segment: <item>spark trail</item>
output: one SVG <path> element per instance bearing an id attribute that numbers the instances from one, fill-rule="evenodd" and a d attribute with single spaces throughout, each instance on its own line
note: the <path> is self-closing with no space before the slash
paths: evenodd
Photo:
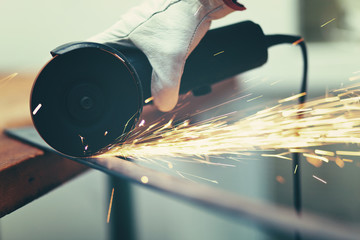
<path id="1" fill-rule="evenodd" d="M 1 79 L 0 80 L 0 87 L 4 86 L 6 84 L 11 80 L 17 76 L 18 74 L 19 73 L 14 73 L 12 74 L 11 74 Z"/>
<path id="2" fill-rule="evenodd" d="M 264 109 L 244 118 L 244 111 L 236 111 L 199 122 L 192 123 L 190 119 L 174 122 L 174 118 L 165 123 L 159 122 L 146 124 L 140 128 L 135 129 L 130 137 L 120 145 L 114 145 L 105 155 L 128 157 L 141 160 L 146 160 L 164 157 L 185 158 L 200 163 L 214 164 L 209 161 L 209 157 L 227 154 L 239 156 L 250 155 L 257 151 L 283 151 L 283 154 L 268 154 L 273 157 L 289 159 L 283 155 L 289 155 L 294 152 L 300 152 L 304 157 L 316 159 L 325 162 L 342 160 L 340 154 L 332 153 L 319 149 L 314 151 L 309 148 L 333 144 L 360 144 L 360 139 L 360 84 L 330 91 L 326 97 L 311 100 L 301 105 L 297 103 L 297 99 L 305 95 L 304 93 L 280 100 L 277 105 Z M 359 152 L 346 152 L 348 156 L 357 156 Z M 247 99 L 239 97 L 241 101 L 245 104 Z"/>

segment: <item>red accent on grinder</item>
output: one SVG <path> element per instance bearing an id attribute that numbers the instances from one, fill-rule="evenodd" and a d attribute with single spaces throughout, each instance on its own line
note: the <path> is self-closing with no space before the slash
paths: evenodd
<path id="1" fill-rule="evenodd" d="M 226 5 L 231 8 L 235 10 L 240 10 L 238 11 L 246 10 L 246 7 L 243 5 L 237 2 L 237 0 L 223 0 Z"/>

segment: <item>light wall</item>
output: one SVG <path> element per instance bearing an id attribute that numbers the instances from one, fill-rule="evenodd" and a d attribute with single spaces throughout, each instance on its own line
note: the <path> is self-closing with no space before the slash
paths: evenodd
<path id="1" fill-rule="evenodd" d="M 38 71 L 50 57 L 49 51 L 61 44 L 73 41 L 81 41 L 103 30 L 114 23 L 121 15 L 131 7 L 143 1 L 141 0 L 124 1 L 118 0 L 104 0 L 100 1 L 88 0 L 79 0 L 75 1 L 65 0 L 60 1 L 48 0 L 34 0 L 30 1 L 20 0 L 0 0 L 0 72 L 9 72 Z M 279 32 L 290 33 L 297 32 L 296 13 L 297 4 L 295 0 L 275 0 L 269 1 L 251 0 L 242 0 L 248 9 L 240 13 L 235 13 L 224 19 L 214 22 L 213 26 L 216 27 L 234 22 L 250 19 L 261 24 L 265 32 Z"/>

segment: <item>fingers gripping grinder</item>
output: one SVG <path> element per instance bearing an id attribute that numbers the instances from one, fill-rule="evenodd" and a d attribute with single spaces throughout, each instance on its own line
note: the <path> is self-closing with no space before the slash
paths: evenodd
<path id="1" fill-rule="evenodd" d="M 30 106 L 34 125 L 41 136 L 48 144 L 56 150 L 66 155 L 78 157 L 85 157 L 94 155 L 104 152 L 110 144 L 121 143 L 135 126 L 142 111 L 144 100 L 151 96 L 150 85 L 152 68 L 147 58 L 140 50 L 122 43 L 110 43 L 102 44 L 86 42 L 64 44 L 51 52 L 53 57 L 43 68 L 38 75 L 33 87 Z M 211 84 L 264 64 L 267 60 L 267 47 L 262 30 L 257 24 L 248 21 L 209 31 L 187 60 L 181 82 L 180 95 L 189 91 L 200 93 L 208 88 Z M 224 50 L 222 54 L 214 55 Z"/>

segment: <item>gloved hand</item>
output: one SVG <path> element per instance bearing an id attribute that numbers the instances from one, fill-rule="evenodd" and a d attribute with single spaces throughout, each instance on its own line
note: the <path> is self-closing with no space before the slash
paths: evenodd
<path id="1" fill-rule="evenodd" d="M 132 9 L 110 28 L 87 40 L 101 43 L 123 41 L 127 42 L 134 45 L 145 53 L 153 69 L 151 84 L 151 90 L 155 106 L 161 111 L 165 112 L 173 109 L 178 101 L 180 82 L 186 59 L 198 44 L 208 30 L 210 26 L 211 21 L 225 16 L 235 10 L 241 10 L 245 9 L 242 5 L 232 0 L 146 0 L 143 4 Z"/>

